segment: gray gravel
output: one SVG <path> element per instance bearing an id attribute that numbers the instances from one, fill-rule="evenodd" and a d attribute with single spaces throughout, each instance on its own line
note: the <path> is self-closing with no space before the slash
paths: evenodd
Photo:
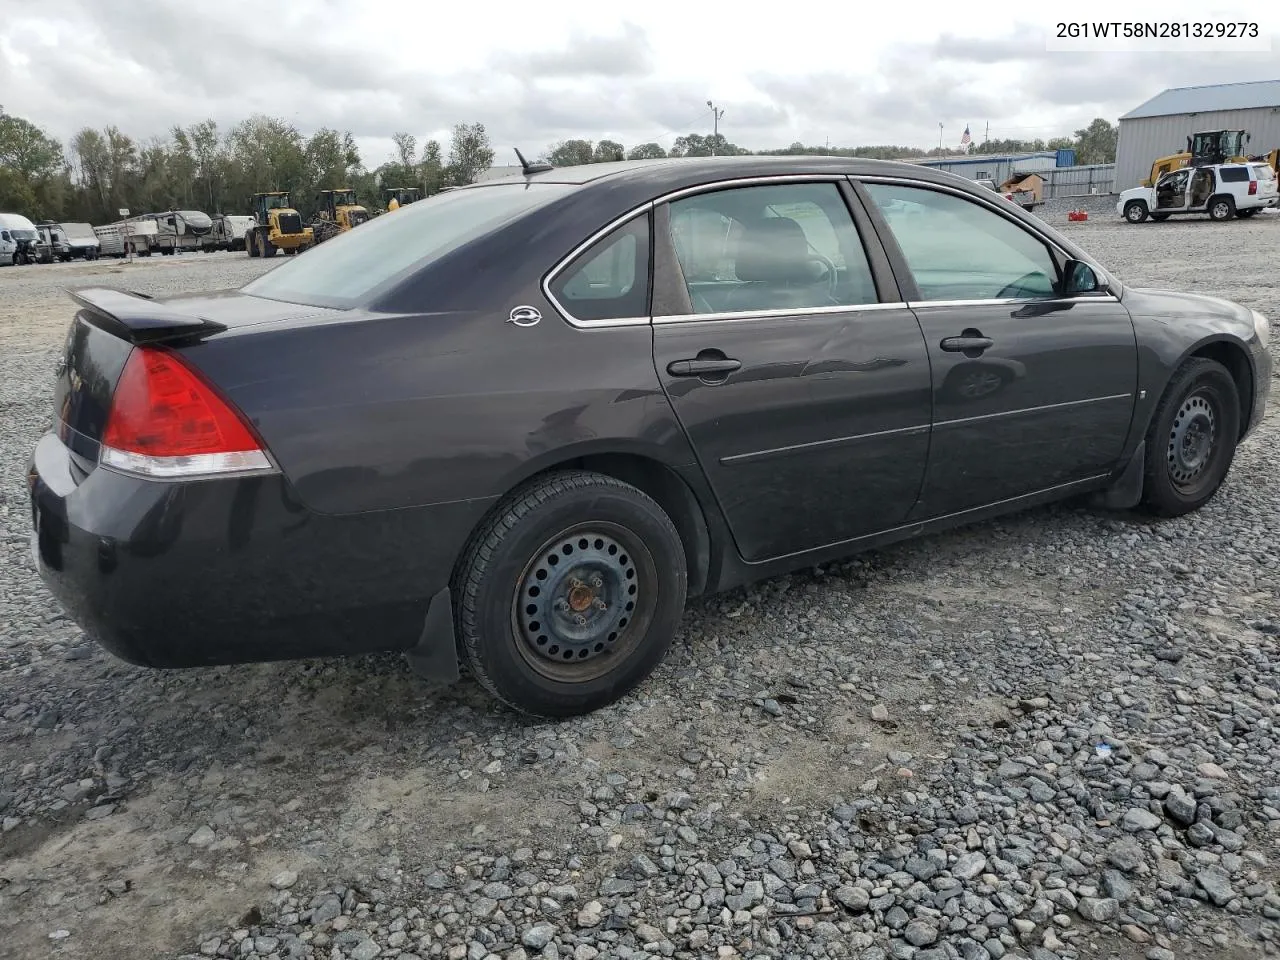
<path id="1" fill-rule="evenodd" d="M 1 327 L 15 302 L 64 318 L 0 352 L 0 828 L 0 952 L 20 956 L 373 960 L 379 958 L 839 957 L 899 960 L 1244 957 L 1276 955 L 1280 810 L 1280 651 L 1276 414 L 1242 450 L 1222 494 L 1199 515 L 1156 525 L 1070 503 L 895 547 L 692 604 L 670 659 L 638 694 L 593 716 L 557 724 L 529 723 L 498 708 L 469 683 L 443 693 L 423 687 L 394 656 L 160 673 L 130 668 L 84 641 L 30 572 L 23 470 L 31 444 L 50 417 L 48 376 L 69 312 L 54 268 L 0 270 Z M 1067 228 L 1127 280 L 1221 294 L 1280 317 L 1274 257 L 1280 217 L 1136 225 L 1095 215 Z M 130 286 L 155 291 L 238 284 L 262 265 L 225 257 L 135 270 Z"/>

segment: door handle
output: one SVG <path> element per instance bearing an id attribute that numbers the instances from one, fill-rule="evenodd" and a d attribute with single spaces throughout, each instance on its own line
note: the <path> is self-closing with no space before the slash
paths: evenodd
<path id="1" fill-rule="evenodd" d="M 667 370 L 670 375 L 678 377 L 703 377 L 711 375 L 726 374 L 736 371 L 743 365 L 738 360 L 726 358 L 720 359 L 701 359 L 695 358 L 673 361 L 667 365 Z"/>
<path id="2" fill-rule="evenodd" d="M 947 352 L 959 352 L 968 355 L 978 355 L 995 344 L 991 338 L 982 336 L 975 331 L 967 331 L 962 336 L 946 338 L 940 342 L 940 348 Z"/>

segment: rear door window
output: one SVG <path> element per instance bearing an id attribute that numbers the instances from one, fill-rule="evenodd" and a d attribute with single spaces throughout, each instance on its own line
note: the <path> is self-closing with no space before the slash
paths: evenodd
<path id="1" fill-rule="evenodd" d="M 1223 167 L 1219 168 L 1219 176 L 1221 181 L 1229 183 L 1248 182 L 1250 178 L 1247 167 L 1240 166 L 1238 167 Z"/>
<path id="2" fill-rule="evenodd" d="M 695 314 L 796 311 L 878 303 L 876 287 L 859 233 L 837 185 L 827 182 L 762 185 L 707 192 L 670 203 L 671 237 Z"/>

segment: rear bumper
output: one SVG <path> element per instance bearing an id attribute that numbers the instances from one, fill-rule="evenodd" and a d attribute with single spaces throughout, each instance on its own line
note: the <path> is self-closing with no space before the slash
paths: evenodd
<path id="1" fill-rule="evenodd" d="M 318 515 L 304 508 L 281 475 L 184 482 L 147 481 L 100 468 L 78 480 L 68 450 L 54 434 L 47 434 L 36 444 L 28 474 L 32 512 L 32 550 L 42 578 L 73 619 L 97 642 L 123 660 L 145 666 L 169 668 L 406 650 L 430 640 L 450 648 L 439 652 L 452 657 L 452 637 L 423 638 L 431 597 L 447 586 L 455 556 L 483 505 L 468 503 L 340 517 Z"/>

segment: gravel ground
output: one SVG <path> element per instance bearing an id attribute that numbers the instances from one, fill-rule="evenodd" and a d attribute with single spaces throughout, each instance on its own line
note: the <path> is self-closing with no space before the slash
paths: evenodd
<path id="1" fill-rule="evenodd" d="M 416 958 L 837 957 L 914 960 L 1230 957 L 1276 955 L 1280 826 L 1278 489 L 1277 414 L 1242 448 L 1221 495 L 1198 515 L 1158 525 L 1066 504 L 887 549 L 691 604 L 672 656 L 636 696 L 592 716 L 556 724 L 527 722 L 497 707 L 468 682 L 444 693 L 423 687 L 395 656 L 158 673 L 129 667 L 88 643 L 51 601 L 30 569 L 23 471 L 31 444 L 50 417 L 50 372 L 71 311 L 62 286 L 105 281 L 151 292 L 236 285 L 265 267 L 241 255 L 195 255 L 140 264 L 13 268 L 0 278 L 0 821 L 0 955 L 18 957 L 235 957 L 243 960 Z M 1280 318 L 1275 262 L 1280 214 L 1218 225 L 1202 220 L 1131 226 L 1104 214 L 1070 225 L 1061 223 L 1128 281 L 1222 294 Z"/>

